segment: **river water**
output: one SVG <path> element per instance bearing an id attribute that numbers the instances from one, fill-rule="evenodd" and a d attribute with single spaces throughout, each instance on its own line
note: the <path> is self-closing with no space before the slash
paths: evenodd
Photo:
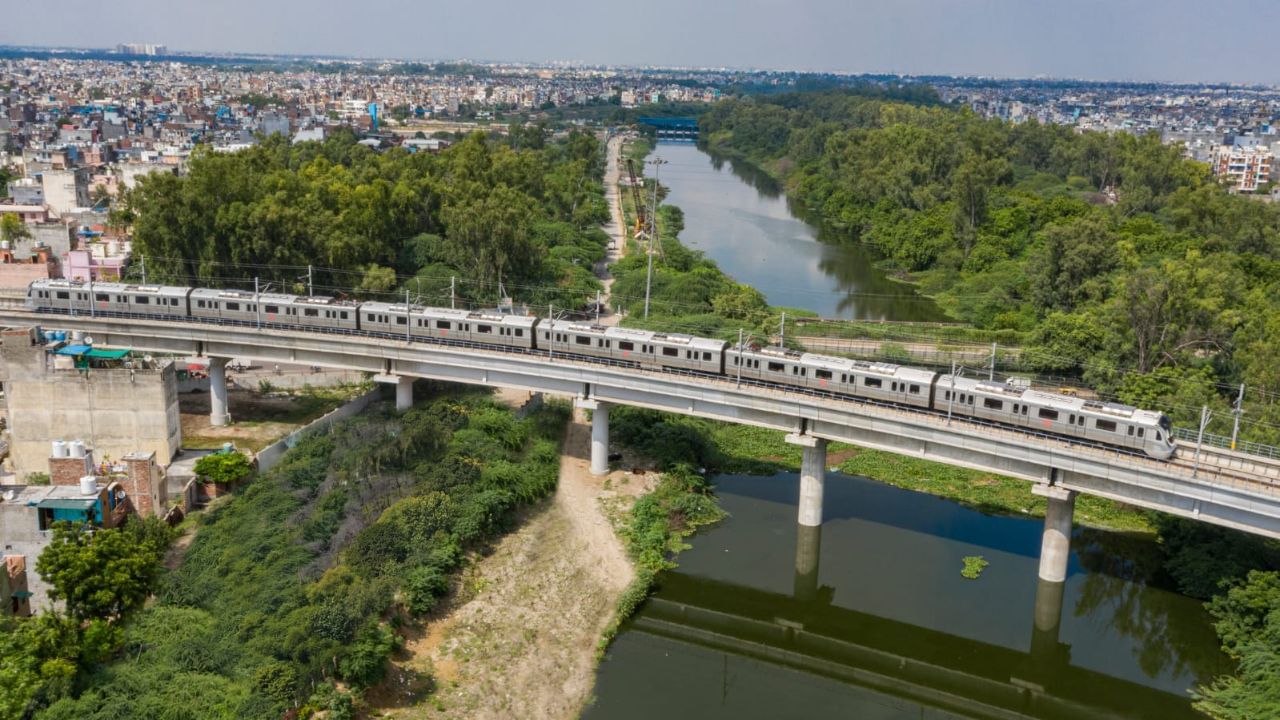
<path id="1" fill-rule="evenodd" d="M 827 474 L 824 523 L 818 534 L 796 527 L 798 476 L 783 472 L 773 477 L 721 476 L 714 481 L 728 519 L 692 538 L 676 569 L 661 575 L 658 590 L 621 632 L 598 671 L 595 702 L 583 716 L 588 719 L 671 718 L 1052 718 L 1193 718 L 1188 690 L 1229 669 L 1201 603 L 1155 584 L 1159 560 L 1154 547 L 1111 533 L 1076 529 L 1067 583 L 1048 586 L 1037 581 L 1041 520 L 983 514 L 943 499 L 837 473 Z M 663 145 L 663 182 L 672 185 L 669 201 L 685 209 L 685 241 L 705 251 L 739 280 L 759 285 L 773 303 L 808 307 L 824 315 L 933 320 L 935 309 L 872 269 L 869 257 L 857 248 L 827 245 L 789 213 L 784 200 L 748 168 L 730 169 L 689 145 Z M 989 564 L 976 581 L 959 574 L 966 556 L 982 556 Z M 767 253 L 768 266 L 753 259 Z"/>
<path id="2" fill-rule="evenodd" d="M 826 237 L 828 233 L 802 221 L 772 178 L 746 163 L 717 159 L 689 143 L 659 143 L 654 154 L 667 161 L 660 169 L 660 180 L 670 191 L 665 201 L 684 210 L 685 227 L 680 236 L 684 243 L 707 254 L 730 276 L 763 292 L 771 305 L 809 309 L 822 316 L 874 320 L 940 321 L 949 319 L 931 300 L 918 295 L 910 285 L 894 281 L 874 266 L 875 254 L 863 246 Z"/>

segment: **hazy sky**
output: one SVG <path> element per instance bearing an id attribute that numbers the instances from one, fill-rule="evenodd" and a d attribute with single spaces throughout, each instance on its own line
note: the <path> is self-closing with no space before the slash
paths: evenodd
<path id="1" fill-rule="evenodd" d="M 994 75 L 1280 83 L 1280 0 L 652 0 L 643 3 L 614 0 L 373 0 L 106 0 L 15 0 L 5 9 L 6 21 L 0 25 L 0 43 L 105 47 L 121 42 L 163 43 L 174 49 L 399 57 L 547 61 L 557 60 L 639 65 L 686 65 L 846 71 Z"/>

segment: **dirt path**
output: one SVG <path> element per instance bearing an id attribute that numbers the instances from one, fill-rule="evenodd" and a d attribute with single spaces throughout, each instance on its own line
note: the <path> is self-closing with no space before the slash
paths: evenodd
<path id="1" fill-rule="evenodd" d="M 604 479 L 589 474 L 589 426 L 577 415 L 568 428 L 556 495 L 528 513 L 519 530 L 502 539 L 488 556 L 477 559 L 465 572 L 452 604 L 441 618 L 429 622 L 420 634 L 410 638 L 389 682 L 374 694 L 375 706 L 387 716 L 406 718 L 576 718 L 592 693 L 598 638 L 611 620 L 620 595 L 634 575 L 621 543 L 601 508 L 604 500 L 612 506 L 640 494 L 652 481 L 650 476 L 618 472 Z M 426 697 L 414 673 L 432 673 L 437 689 Z"/>
<path id="2" fill-rule="evenodd" d="M 606 168 L 604 178 L 606 201 L 609 207 L 610 219 L 603 227 L 610 237 L 610 242 L 604 259 L 596 263 L 593 269 L 603 286 L 601 301 L 605 304 L 609 304 L 611 289 L 614 280 L 608 269 L 609 265 L 618 261 L 625 250 L 625 231 L 620 199 L 621 151 L 623 140 L 621 136 L 614 136 L 609 139 L 606 149 Z M 601 316 L 600 323 L 606 325 L 616 325 L 620 319 L 617 313 L 617 308 L 611 307 L 609 313 Z"/>

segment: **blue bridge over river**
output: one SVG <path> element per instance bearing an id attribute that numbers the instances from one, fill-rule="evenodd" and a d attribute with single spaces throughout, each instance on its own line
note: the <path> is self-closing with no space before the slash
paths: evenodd
<path id="1" fill-rule="evenodd" d="M 696 118 L 684 117 L 641 117 L 636 120 L 641 125 L 654 128 L 659 139 L 680 139 L 696 141 L 698 137 L 698 123 Z"/>

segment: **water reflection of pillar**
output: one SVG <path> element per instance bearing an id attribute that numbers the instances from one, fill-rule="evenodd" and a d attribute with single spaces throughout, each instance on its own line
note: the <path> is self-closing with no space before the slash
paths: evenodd
<path id="1" fill-rule="evenodd" d="M 1065 582 L 1054 582 L 1038 578 L 1034 612 L 1034 620 L 1031 647 L 1032 664 L 1037 670 L 1048 671 L 1058 663 L 1060 655 L 1060 626 L 1065 587 Z"/>
<path id="2" fill-rule="evenodd" d="M 797 523 L 797 532 L 793 597 L 803 602 L 811 602 L 817 598 L 819 574 L 819 563 L 822 529 L 820 525 L 812 526 Z"/>

